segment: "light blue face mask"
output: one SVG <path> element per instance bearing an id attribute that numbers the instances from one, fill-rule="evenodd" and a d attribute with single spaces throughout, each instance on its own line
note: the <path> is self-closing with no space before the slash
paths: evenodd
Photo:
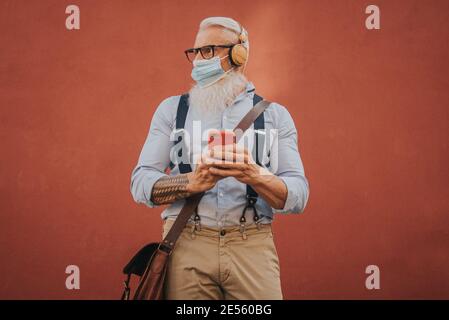
<path id="1" fill-rule="evenodd" d="M 193 68 L 191 74 L 191 76 L 197 83 L 202 89 L 213 84 L 224 77 L 227 73 L 231 71 L 234 67 L 225 72 L 221 65 L 221 60 L 229 56 L 229 55 L 221 58 L 218 56 L 210 59 L 196 60 L 193 61 Z"/>

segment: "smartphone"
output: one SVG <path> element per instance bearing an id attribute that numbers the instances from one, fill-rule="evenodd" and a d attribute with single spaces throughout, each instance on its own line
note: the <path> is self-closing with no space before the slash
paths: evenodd
<path id="1" fill-rule="evenodd" d="M 236 143 L 236 137 L 235 133 L 231 130 L 211 130 L 209 131 L 208 140 L 208 145 L 209 149 L 215 146 L 220 145 L 225 146 L 223 145 L 234 144 Z"/>

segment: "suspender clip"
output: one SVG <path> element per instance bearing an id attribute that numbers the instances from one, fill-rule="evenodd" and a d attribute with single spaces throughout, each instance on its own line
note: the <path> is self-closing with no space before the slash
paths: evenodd
<path id="1" fill-rule="evenodd" d="M 194 239 L 196 238 L 196 231 L 201 231 L 201 229 L 200 216 L 198 215 L 197 208 L 195 210 L 194 223 L 191 228 L 191 238 Z"/>
<path id="2" fill-rule="evenodd" d="M 246 219 L 244 215 L 245 213 L 246 208 L 245 207 L 243 214 L 240 219 L 240 233 L 244 234 L 246 230 Z"/>
<path id="3" fill-rule="evenodd" d="M 201 231 L 201 228 L 200 217 L 197 212 L 197 208 L 195 211 L 194 222 L 196 232 L 197 231 Z"/>
<path id="4" fill-rule="evenodd" d="M 247 194 L 246 199 L 247 197 L 247 203 L 242 214 L 245 215 L 245 213 L 248 208 L 252 208 L 254 213 L 254 221 L 256 224 L 259 230 L 260 230 L 259 224 L 258 222 L 260 218 L 257 212 L 255 204 L 256 204 L 258 197 Z"/>

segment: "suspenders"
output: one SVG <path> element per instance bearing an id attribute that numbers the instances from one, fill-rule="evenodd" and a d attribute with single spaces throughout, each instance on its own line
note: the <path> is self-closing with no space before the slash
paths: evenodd
<path id="1" fill-rule="evenodd" d="M 240 218 L 240 231 L 242 234 L 244 239 L 246 239 L 246 235 L 245 231 L 246 225 L 246 219 L 245 214 L 248 209 L 252 209 L 254 213 L 254 220 L 258 228 L 261 226 L 258 224 L 260 218 L 255 207 L 258 197 L 257 193 L 250 185 L 246 185 L 246 196 L 247 202 Z M 177 110 L 176 121 L 176 129 L 184 129 L 187 115 L 189 108 L 188 97 L 189 97 L 188 93 L 181 95 Z M 262 112 L 258 118 L 254 122 L 254 130 L 262 130 L 265 128 L 264 113 Z M 185 164 L 181 160 L 178 164 L 179 170 L 181 174 L 192 172 L 192 169 L 189 163 Z M 259 158 L 259 134 L 256 133 L 255 138 L 255 159 L 257 164 L 261 166 L 261 162 Z M 200 230 L 200 218 L 196 208 L 194 219 L 194 230 Z M 254 93 L 253 106 L 263 99 L 262 97 Z M 182 148 L 180 148 L 178 155 L 178 159 L 182 159 Z M 180 135 L 175 143 L 176 144 L 182 141 L 182 135 Z M 170 161 L 170 168 L 173 169 L 175 165 Z"/>

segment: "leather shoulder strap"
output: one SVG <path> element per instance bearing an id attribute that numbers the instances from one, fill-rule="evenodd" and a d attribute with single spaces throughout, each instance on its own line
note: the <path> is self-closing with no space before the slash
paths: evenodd
<path id="1" fill-rule="evenodd" d="M 265 110 L 265 109 L 272 103 L 266 100 L 262 100 L 256 104 L 242 119 L 239 124 L 238 124 L 234 130 L 235 131 L 240 130 L 244 133 L 251 125 Z"/>
<path id="2" fill-rule="evenodd" d="M 176 242 L 189 219 L 198 205 L 204 193 L 199 193 L 185 199 L 185 203 L 168 233 L 161 243 L 161 248 L 165 251 L 170 253 L 174 248 Z M 271 103 L 271 102 L 265 100 L 261 100 L 245 115 L 239 123 L 233 131 L 240 130 L 244 133 L 251 125 L 265 110 Z"/>

